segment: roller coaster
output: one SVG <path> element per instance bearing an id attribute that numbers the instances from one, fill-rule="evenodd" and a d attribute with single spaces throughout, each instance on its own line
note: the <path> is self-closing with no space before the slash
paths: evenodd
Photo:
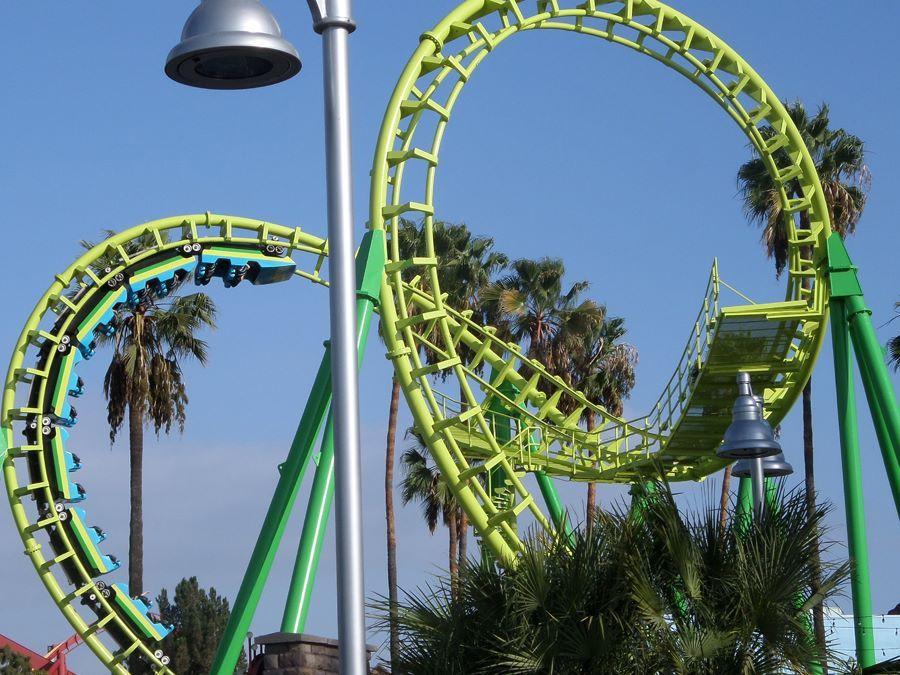
<path id="1" fill-rule="evenodd" d="M 785 418 L 812 373 L 830 317 L 834 336 L 851 556 L 864 557 L 865 538 L 852 401 L 852 355 L 859 364 L 894 499 L 900 513 L 900 415 L 853 265 L 840 239 L 831 232 L 828 209 L 813 160 L 781 102 L 757 73 L 721 39 L 695 21 L 656 0 L 466 0 L 423 36 L 395 86 L 383 121 L 372 168 L 368 229 L 357 255 L 359 358 L 377 310 L 388 355 L 415 422 L 449 487 L 467 513 L 481 544 L 504 566 L 514 566 L 523 547 L 519 519 L 551 531 L 565 527 L 565 512 L 554 487 L 555 480 L 631 483 L 648 479 L 661 467 L 669 481 L 699 481 L 727 466 L 715 453 L 729 422 L 736 374 L 750 372 L 772 425 Z M 566 31 L 626 47 L 674 70 L 710 97 L 743 131 L 779 185 L 789 246 L 786 292 L 780 301 L 722 306 L 719 291 L 728 287 L 715 264 L 681 357 L 651 411 L 635 420 L 611 415 L 467 312 L 449 306 L 440 285 L 432 228 L 438 212 L 435 187 L 443 136 L 462 91 L 484 60 L 510 37 L 536 30 Z M 300 230 L 245 218 L 205 213 L 153 221 L 109 237 L 56 276 L 26 322 L 12 356 L 3 391 L 1 457 L 10 506 L 26 552 L 56 606 L 108 670 L 125 674 L 136 657 L 158 673 L 172 673 L 158 643 L 173 629 L 157 619 L 147 598 L 131 597 L 125 584 L 104 581 L 120 567 L 117 558 L 104 550 L 105 532 L 91 523 L 82 504 L 91 488 L 75 481 L 83 460 L 69 447 L 77 436 L 78 413 L 72 403 L 88 386 L 78 374 L 78 365 L 94 356 L 99 338 L 115 335 L 117 312 L 132 311 L 187 284 L 268 285 L 300 278 L 327 288 L 328 241 Z M 321 449 L 282 629 L 302 631 L 333 491 L 329 354 L 327 346 L 221 646 L 214 672 L 232 672 L 303 477 L 317 446 Z M 867 569 L 856 569 L 853 586 L 859 652 L 864 662 L 872 654 Z M 402 258 L 397 233 L 401 217 L 422 218 L 424 235 L 417 255 Z M 437 392 L 434 382 L 456 382 L 461 400 Z M 578 424 L 587 410 L 601 422 L 589 432 Z"/>

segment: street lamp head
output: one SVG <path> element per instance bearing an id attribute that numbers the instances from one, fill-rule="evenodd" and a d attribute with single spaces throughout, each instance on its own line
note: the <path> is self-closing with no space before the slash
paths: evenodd
<path id="1" fill-rule="evenodd" d="M 288 79 L 300 71 L 301 63 L 296 49 L 285 39 L 275 18 L 258 0 L 203 0 L 185 23 L 180 42 L 168 55 L 165 71 L 170 78 L 182 84 L 209 89 L 247 89 L 275 84 Z"/>
<path id="2" fill-rule="evenodd" d="M 780 451 L 778 454 L 763 458 L 762 461 L 763 477 L 770 478 L 783 477 L 793 474 L 794 470 L 791 464 L 787 462 L 783 454 Z M 740 478 L 747 478 L 751 477 L 751 459 L 743 459 L 734 464 L 732 471 L 732 476 Z"/>
<path id="3" fill-rule="evenodd" d="M 771 456 L 781 452 L 781 446 L 775 438 L 772 428 L 764 418 L 761 400 L 753 395 L 749 373 L 739 373 L 737 378 L 739 393 L 732 410 L 732 423 L 725 432 L 723 443 L 717 450 L 717 456 L 726 459 L 739 459 Z"/>

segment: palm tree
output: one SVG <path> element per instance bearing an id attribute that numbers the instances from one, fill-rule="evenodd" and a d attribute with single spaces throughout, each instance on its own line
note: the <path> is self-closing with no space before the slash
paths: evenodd
<path id="1" fill-rule="evenodd" d="M 506 256 L 492 251 L 493 239 L 473 236 L 464 224 L 455 224 L 439 221 L 432 224 L 432 230 L 435 253 L 442 263 L 437 272 L 442 292 L 448 292 L 448 304 L 458 311 L 471 310 L 477 317 L 483 313 L 479 298 L 480 291 L 489 281 L 492 275 L 507 262 Z M 396 532 L 393 493 L 396 431 L 401 388 L 396 378 L 392 378 L 385 460 L 385 495 L 387 530 L 388 576 L 388 597 L 392 606 L 396 606 L 397 596 Z M 400 259 L 408 259 L 424 254 L 423 225 L 402 218 L 397 229 L 399 255 Z M 455 514 L 459 566 L 465 562 L 467 555 L 468 519 L 460 507 Z M 390 636 L 390 649 L 392 656 L 399 651 L 397 631 L 392 628 Z M 433 363 L 435 355 L 423 349 L 422 358 Z M 473 355 L 464 350 L 460 355 L 464 363 L 468 363 Z M 420 288 L 427 291 L 430 283 L 427 278 L 420 280 Z M 414 271 L 410 269 L 404 272 L 407 281 L 411 281 Z M 441 344 L 438 336 L 429 336 L 437 344 Z"/>
<path id="2" fill-rule="evenodd" d="M 456 224 L 444 222 L 436 222 L 433 227 L 433 237 L 435 252 L 442 263 L 438 269 L 438 278 L 441 291 L 447 293 L 447 305 L 458 311 L 471 311 L 475 320 L 484 323 L 485 307 L 481 297 L 484 290 L 491 282 L 494 275 L 508 264 L 507 255 L 492 250 L 494 243 L 492 238 L 474 236 L 465 224 Z M 457 522 L 459 568 L 463 569 L 467 560 L 468 531 L 469 527 L 466 512 L 458 507 L 456 516 Z M 457 345 L 456 350 L 464 366 L 468 365 L 475 354 L 463 345 Z M 466 405 L 462 384 L 460 384 L 459 399 L 462 412 Z M 475 372 L 480 372 L 482 368 L 480 364 Z"/>
<path id="3" fill-rule="evenodd" d="M 391 616 L 395 615 L 398 597 L 397 556 L 397 549 L 394 498 L 395 443 L 401 388 L 396 376 L 392 374 L 385 458 L 385 504 L 388 586 L 389 603 L 392 610 Z M 397 231 L 399 253 L 400 259 L 408 259 L 415 256 L 421 237 L 420 229 L 411 220 L 401 219 Z M 390 622 L 389 644 L 392 667 L 399 652 L 399 636 L 395 622 Z M 383 338 L 383 333 L 379 324 L 379 335 Z"/>
<path id="4" fill-rule="evenodd" d="M 812 156 L 821 182 L 833 229 L 843 238 L 854 233 L 866 204 L 870 175 L 865 160 L 865 147 L 861 139 L 843 129 L 832 129 L 828 105 L 822 104 L 814 115 L 810 116 L 802 103 L 798 101 L 787 106 L 787 110 Z M 745 210 L 750 221 L 763 227 L 762 239 L 768 257 L 774 259 L 776 278 L 782 274 L 787 264 L 790 215 L 784 213 L 778 185 L 771 176 L 763 160 L 753 147 L 754 157 L 739 168 L 737 179 Z M 805 482 L 808 509 L 812 512 L 815 508 L 814 454 L 811 398 L 812 380 L 805 385 L 802 398 Z M 823 608 L 820 604 L 814 611 L 815 633 L 820 646 L 824 646 L 825 637 Z M 789 199 L 803 196 L 797 180 L 783 186 Z M 791 162 L 782 148 L 775 158 L 777 164 L 785 166 Z M 775 136 L 775 131 L 768 126 L 762 130 L 763 139 Z M 802 227 L 809 228 L 808 212 L 800 213 Z"/>
<path id="5" fill-rule="evenodd" d="M 628 571 L 635 601 L 654 632 L 651 639 L 673 672 L 719 673 L 724 672 L 810 672 L 822 656 L 831 656 L 809 637 L 806 625 L 811 607 L 836 594 L 849 575 L 850 562 L 827 567 L 825 580 L 820 580 L 819 541 L 822 524 L 830 508 L 817 505 L 810 515 L 804 491 L 785 492 L 779 487 L 773 508 L 749 526 L 733 509 L 723 532 L 716 510 L 711 504 L 701 513 L 686 517 L 679 513 L 670 489 L 651 490 L 644 488 L 640 497 L 645 507 L 638 528 L 648 545 L 635 547 Z"/>
<path id="6" fill-rule="evenodd" d="M 458 553 L 459 538 L 457 533 L 459 505 L 448 484 L 443 479 L 439 470 L 431 460 L 427 447 L 412 427 L 406 435 L 415 438 L 416 444 L 405 451 L 401 458 L 404 477 L 401 486 L 401 498 L 404 505 L 414 501 L 420 503 L 428 529 L 433 535 L 440 520 L 448 527 L 449 533 L 448 559 L 451 585 L 455 592 L 458 581 L 459 560 Z"/>
<path id="7" fill-rule="evenodd" d="M 520 259 L 512 262 L 510 273 L 486 287 L 482 293 L 484 308 L 489 321 L 510 339 L 523 345 L 527 355 L 540 361 L 553 373 L 564 373 L 568 364 L 561 348 L 569 344 L 564 335 L 583 332 L 602 320 L 604 310 L 592 300 L 582 300 L 581 296 L 591 285 L 586 281 L 578 281 L 564 291 L 562 282 L 565 274 L 565 266 L 561 259 L 543 258 L 538 260 Z"/>
<path id="8" fill-rule="evenodd" d="M 170 433 L 173 427 L 184 430 L 188 400 L 182 369 L 183 362 L 193 359 L 205 366 L 208 355 L 207 343 L 197 336 L 202 329 L 215 328 L 216 309 L 213 300 L 204 293 L 177 296 L 180 282 L 176 279 L 167 294 L 158 293 L 149 285 L 136 306 L 122 304 L 111 321 L 114 332 L 97 336 L 98 346 L 111 345 L 114 351 L 104 379 L 104 392 L 107 402 L 107 418 L 110 429 L 110 441 L 114 443 L 127 418 L 130 457 L 129 592 L 136 596 L 143 592 L 143 528 L 142 505 L 143 439 L 145 427 L 152 425 L 156 433 Z M 156 243 L 151 236 L 132 241 L 125 245 L 126 253 L 134 254 Z M 112 261 L 102 259 L 95 264 L 102 269 Z M 81 242 L 84 248 L 93 248 L 91 242 Z"/>
<path id="9" fill-rule="evenodd" d="M 810 519 L 802 493 L 779 494 L 779 506 L 746 530 L 731 511 L 727 529 L 720 530 L 715 509 L 707 508 L 694 515 L 680 515 L 667 484 L 639 495 L 643 517 L 630 518 L 624 505 L 611 512 L 600 512 L 593 530 L 580 529 L 570 536 L 530 538 L 515 570 L 504 570 L 489 562 L 473 567 L 454 590 L 444 578 L 428 588 L 407 594 L 398 614 L 402 640 L 397 672 L 413 674 L 542 673 L 656 673 L 809 672 L 818 650 L 805 633 L 804 621 L 812 604 L 835 594 L 848 573 L 849 564 L 832 567 L 818 593 L 811 590 L 818 529 L 828 509 L 819 507 Z M 375 605 L 381 623 L 387 620 L 384 602 Z"/>
<path id="10" fill-rule="evenodd" d="M 569 341 L 566 351 L 570 352 L 569 382 L 589 400 L 603 407 L 613 415 L 619 416 L 623 415 L 624 402 L 630 395 L 635 383 L 635 369 L 639 354 L 634 346 L 620 341 L 627 333 L 624 319 L 619 317 L 606 317 L 603 308 L 603 320 L 597 323 L 588 325 L 588 330 L 564 333 L 563 338 Z M 586 528 L 592 528 L 596 509 L 596 484 L 592 482 L 588 484 L 586 515 Z M 588 432 L 594 431 L 596 419 L 593 410 L 587 409 L 582 417 Z"/>
<path id="11" fill-rule="evenodd" d="M 592 300 L 580 298 L 589 287 L 589 281 L 578 281 L 564 291 L 563 286 L 565 267 L 561 259 L 544 258 L 539 260 L 518 259 L 512 263 L 510 273 L 486 287 L 482 293 L 485 313 L 492 325 L 496 326 L 506 339 L 523 345 L 528 356 L 542 362 L 549 372 L 578 387 L 583 384 L 592 390 L 587 395 L 601 401 L 608 395 L 607 403 L 616 405 L 615 394 L 628 379 L 629 358 L 621 358 L 627 353 L 610 344 L 624 334 L 624 324 L 618 319 L 605 326 L 605 309 Z M 587 372 L 590 368 L 601 369 L 611 377 Z M 593 430 L 593 415 L 585 414 L 589 430 Z M 630 363 L 631 383 L 627 387 L 628 392 L 633 384 L 633 363 Z M 621 330 L 621 334 L 608 341 L 613 332 Z M 589 488 L 588 497 L 595 499 L 595 492 Z M 589 512 L 593 512 L 593 504 L 588 504 Z M 614 385 L 616 377 L 622 378 Z"/>

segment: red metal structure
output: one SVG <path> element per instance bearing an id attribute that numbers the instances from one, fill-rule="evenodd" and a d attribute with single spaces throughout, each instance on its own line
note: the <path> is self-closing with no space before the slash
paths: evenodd
<path id="1" fill-rule="evenodd" d="M 47 672 L 53 675 L 76 675 L 67 669 L 66 658 L 67 654 L 82 643 L 82 637 L 77 633 L 55 646 L 46 654 L 45 658 L 51 661 L 51 665 L 47 668 Z"/>
<path id="2" fill-rule="evenodd" d="M 76 634 L 66 640 L 51 648 L 46 655 L 42 655 L 5 636 L 0 633 L 0 649 L 9 648 L 14 652 L 23 656 L 29 660 L 30 667 L 34 670 L 54 675 L 76 675 L 67 668 L 66 659 L 67 654 L 78 646 L 82 641 L 80 636 Z"/>

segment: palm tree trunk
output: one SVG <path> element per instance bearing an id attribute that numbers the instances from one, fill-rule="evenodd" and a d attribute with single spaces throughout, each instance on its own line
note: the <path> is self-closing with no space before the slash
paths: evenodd
<path id="1" fill-rule="evenodd" d="M 457 510 L 458 520 L 457 530 L 458 542 L 458 554 L 459 568 L 464 569 L 467 559 L 468 516 L 461 506 Z M 467 407 L 462 383 L 461 381 L 459 386 L 460 408 L 460 412 L 466 411 Z"/>
<path id="2" fill-rule="evenodd" d="M 467 555 L 468 531 L 469 527 L 468 516 L 464 509 L 460 507 L 458 512 L 459 518 L 458 523 L 458 534 L 459 544 L 458 551 L 459 567 L 461 572 L 464 573 L 468 558 Z"/>
<path id="3" fill-rule="evenodd" d="M 813 518 L 816 508 L 816 499 L 814 473 L 814 455 L 811 399 L 812 387 L 812 382 L 811 378 L 803 389 L 802 402 L 805 484 L 806 501 L 808 516 Z M 813 607 L 813 622 L 815 639 L 821 655 L 824 672 L 827 673 L 827 665 L 825 661 L 825 634 L 823 605 L 821 602 Z M 813 593 L 818 592 L 821 584 L 821 564 L 818 544 L 812 559 L 813 575 Z"/>
<path id="4" fill-rule="evenodd" d="M 816 499 L 814 473 L 814 452 L 811 396 L 812 392 L 812 378 L 810 377 L 804 388 L 802 396 L 803 434 L 804 456 L 805 487 L 807 510 L 810 518 L 816 512 Z M 828 671 L 826 660 L 826 638 L 825 634 L 823 605 L 820 601 L 813 609 L 813 621 L 815 640 L 820 652 L 823 671 L 827 675 Z M 813 584 L 813 592 L 817 592 L 821 585 L 821 571 L 820 548 L 817 542 L 812 562 Z M 808 211 L 802 211 L 800 215 L 801 225 L 804 229 L 809 229 L 811 225 Z M 813 255 L 808 247 L 803 247 L 801 251 L 803 256 L 808 260 Z M 804 288 L 810 289 L 812 285 L 811 278 L 804 278 L 802 282 Z M 797 185 L 798 194 L 803 191 Z"/>
<path id="5" fill-rule="evenodd" d="M 719 526 L 720 532 L 724 533 L 727 523 L 728 508 L 730 492 L 730 485 L 732 474 L 733 465 L 730 465 L 725 468 L 722 485 L 720 503 L 720 517 Z"/>
<path id="6" fill-rule="evenodd" d="M 397 571 L 395 518 L 393 496 L 394 483 L 395 441 L 400 392 L 400 385 L 395 376 L 392 381 L 386 448 L 385 471 L 385 507 L 386 511 L 388 588 L 390 623 L 390 656 L 392 671 L 396 672 L 399 653 L 399 636 L 396 618 L 397 614 L 398 590 Z"/>
<path id="7" fill-rule="evenodd" d="M 596 507 L 596 483 L 588 482 L 586 512 L 586 531 L 589 537 L 593 529 Z M 595 425 L 595 420 L 593 412 L 588 412 L 586 419 L 586 425 L 588 433 L 593 432 Z"/>
<path id="8" fill-rule="evenodd" d="M 456 515 L 454 511 L 447 519 L 447 523 L 449 531 L 449 553 L 448 551 L 451 583 L 451 594 L 454 599 L 458 596 L 458 532 Z"/>
<path id="9" fill-rule="evenodd" d="M 129 592 L 133 597 L 143 593 L 143 529 L 142 506 L 142 471 L 143 449 L 143 412 L 140 407 L 129 404 L 129 436 L 130 458 L 130 528 L 129 551 Z"/>

